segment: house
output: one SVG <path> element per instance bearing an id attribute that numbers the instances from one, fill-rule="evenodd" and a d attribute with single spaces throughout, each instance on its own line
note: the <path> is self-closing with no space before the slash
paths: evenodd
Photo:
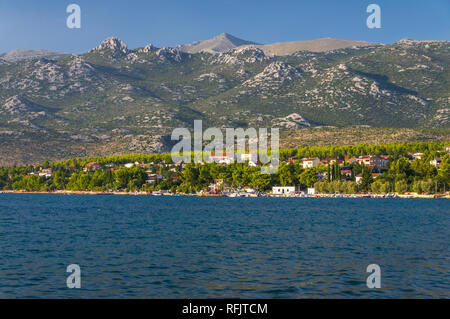
<path id="1" fill-rule="evenodd" d="M 357 174 L 355 178 L 356 182 L 357 183 L 361 183 L 362 181 L 362 174 L 358 174 L 358 176 Z M 382 173 L 372 173 L 372 179 L 375 179 L 382 175 Z"/>
<path id="2" fill-rule="evenodd" d="M 441 159 L 439 158 L 434 158 L 434 159 L 430 161 L 430 164 L 437 168 L 439 168 L 441 164 Z"/>
<path id="3" fill-rule="evenodd" d="M 304 158 L 302 162 L 303 169 L 304 168 L 317 167 L 320 160 L 317 158 Z"/>
<path id="4" fill-rule="evenodd" d="M 215 162 L 221 164 L 227 164 L 225 165 L 232 164 L 234 161 L 234 155 L 233 153 L 221 152 L 214 152 L 210 154 L 207 160 L 209 162 Z"/>
<path id="5" fill-rule="evenodd" d="M 421 159 L 424 154 L 425 153 L 416 153 L 412 154 L 413 159 Z"/>
<path id="6" fill-rule="evenodd" d="M 52 168 L 48 168 L 46 169 L 41 169 L 41 171 L 37 174 L 41 177 L 49 178 L 53 176 L 53 173 Z"/>
<path id="7" fill-rule="evenodd" d="M 450 152 L 450 146 L 446 146 L 445 149 L 445 151 Z"/>
<path id="8" fill-rule="evenodd" d="M 259 161 L 253 162 L 255 161 L 250 161 L 249 160 L 248 165 L 252 167 L 256 167 L 261 164 Z"/>
<path id="9" fill-rule="evenodd" d="M 381 173 L 372 173 L 372 178 L 375 179 L 383 174 Z"/>
<path id="10" fill-rule="evenodd" d="M 134 166 L 142 167 L 146 167 L 147 166 L 144 162 L 140 161 L 138 162 L 137 160 L 134 164 L 136 165 Z"/>
<path id="11" fill-rule="evenodd" d="M 340 170 L 342 178 L 343 177 L 351 177 L 352 173 L 352 167 L 350 166 L 342 166 Z"/>
<path id="12" fill-rule="evenodd" d="M 180 162 L 175 162 L 174 165 L 177 166 L 181 166 L 181 168 L 184 168 L 186 165 L 187 164 L 182 161 L 178 161 Z"/>
<path id="13" fill-rule="evenodd" d="M 331 165 L 335 165 L 333 164 L 338 163 L 340 165 L 342 162 L 342 160 L 334 158 L 333 158 L 329 160 L 329 164 Z"/>
<path id="14" fill-rule="evenodd" d="M 86 172 L 89 171 L 93 171 L 98 170 L 102 168 L 100 164 L 94 162 L 90 162 L 85 165 L 83 170 Z"/>
<path id="15" fill-rule="evenodd" d="M 315 188 L 308 188 L 307 190 L 307 194 L 310 195 L 315 195 L 316 193 Z"/>
<path id="16" fill-rule="evenodd" d="M 256 163 L 258 161 L 258 157 L 257 153 L 253 152 L 254 153 L 246 153 L 236 154 L 236 159 L 237 157 L 238 161 L 243 162 L 251 161 Z"/>
<path id="17" fill-rule="evenodd" d="M 260 164 L 258 160 L 258 154 L 255 152 L 251 153 L 236 153 L 235 156 L 236 159 L 239 163 L 243 163 L 248 162 L 248 165 L 254 167 L 258 166 L 258 164 Z"/>
<path id="18" fill-rule="evenodd" d="M 148 176 L 146 180 L 146 183 L 149 184 L 156 182 L 157 178 L 157 174 L 148 174 Z"/>
<path id="19" fill-rule="evenodd" d="M 385 168 L 386 166 L 387 160 L 378 156 L 370 155 L 365 155 L 357 158 L 356 160 L 361 166 L 362 164 L 369 167 L 373 167 L 376 166 L 380 168 Z"/>
<path id="20" fill-rule="evenodd" d="M 167 175 L 163 174 L 163 175 L 151 173 L 147 173 L 147 178 L 146 183 L 153 183 L 158 180 L 163 179 L 163 180 L 167 179 Z"/>
<path id="21" fill-rule="evenodd" d="M 128 163 L 123 166 L 126 168 L 130 168 L 134 166 L 136 164 L 132 163 Z"/>
<path id="22" fill-rule="evenodd" d="M 272 193 L 277 195 L 286 194 L 293 194 L 300 189 L 296 186 L 275 186 L 273 187 L 272 188 Z"/>

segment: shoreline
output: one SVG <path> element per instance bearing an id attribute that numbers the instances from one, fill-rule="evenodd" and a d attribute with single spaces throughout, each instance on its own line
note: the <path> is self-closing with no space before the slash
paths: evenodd
<path id="1" fill-rule="evenodd" d="M 134 192 L 115 191 L 111 192 L 97 191 L 71 191 L 65 190 L 61 191 L 42 191 L 0 190 L 0 194 L 43 194 L 66 195 L 105 195 L 140 196 L 184 196 L 207 197 L 251 197 L 256 198 L 256 197 L 273 198 L 408 198 L 431 199 L 450 199 L 450 195 L 446 194 L 416 194 L 412 193 L 404 194 L 398 194 L 394 193 L 388 194 L 365 193 L 347 194 L 323 194 L 307 195 L 303 194 L 281 195 L 266 194 L 261 196 L 249 193 L 241 193 L 237 196 L 233 193 L 223 194 L 209 194 L 201 193 L 193 194 L 175 193 L 177 194 L 169 193 Z"/>

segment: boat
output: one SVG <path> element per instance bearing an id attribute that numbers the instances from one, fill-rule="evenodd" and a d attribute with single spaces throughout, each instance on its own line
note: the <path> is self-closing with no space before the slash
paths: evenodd
<path id="1" fill-rule="evenodd" d="M 230 193 L 226 195 L 229 197 L 243 197 L 243 195 L 239 193 Z"/>

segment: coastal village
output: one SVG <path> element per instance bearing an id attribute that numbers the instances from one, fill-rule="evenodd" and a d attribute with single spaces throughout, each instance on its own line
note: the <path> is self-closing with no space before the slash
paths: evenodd
<path id="1" fill-rule="evenodd" d="M 155 156 L 152 160 L 126 161 L 127 157 L 122 155 L 119 161 L 106 162 L 107 158 L 96 161 L 84 161 L 79 159 L 63 164 L 53 164 L 47 163 L 39 166 L 23 168 L 21 173 L 10 171 L 6 176 L 3 168 L 3 192 L 22 191 L 95 194 L 127 194 L 165 196 L 191 195 L 206 197 L 341 197 L 418 197 L 422 198 L 449 197 L 449 164 L 450 145 L 433 152 L 409 152 L 404 156 L 382 155 L 368 155 L 333 157 L 329 158 L 286 156 L 278 162 L 267 165 L 276 173 L 267 175 L 261 172 L 262 165 L 256 152 L 229 153 L 225 152 L 214 152 L 204 157 L 204 161 L 196 164 L 180 162 L 172 162 L 169 156 Z"/>

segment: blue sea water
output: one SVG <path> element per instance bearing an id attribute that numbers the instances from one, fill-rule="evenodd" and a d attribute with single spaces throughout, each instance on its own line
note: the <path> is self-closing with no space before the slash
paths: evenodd
<path id="1" fill-rule="evenodd" d="M 258 198 L 209 198 L 183 197 L 23 194 L 0 194 L 0 298 L 321 298 L 448 298 L 450 294 L 449 244 L 450 234 L 450 205 L 448 200 L 394 199 Z M 66 266 L 77 263 L 81 269 L 81 289 L 69 289 L 66 285 Z M 368 264 L 378 264 L 381 268 L 381 289 L 369 289 L 366 285 Z"/>

